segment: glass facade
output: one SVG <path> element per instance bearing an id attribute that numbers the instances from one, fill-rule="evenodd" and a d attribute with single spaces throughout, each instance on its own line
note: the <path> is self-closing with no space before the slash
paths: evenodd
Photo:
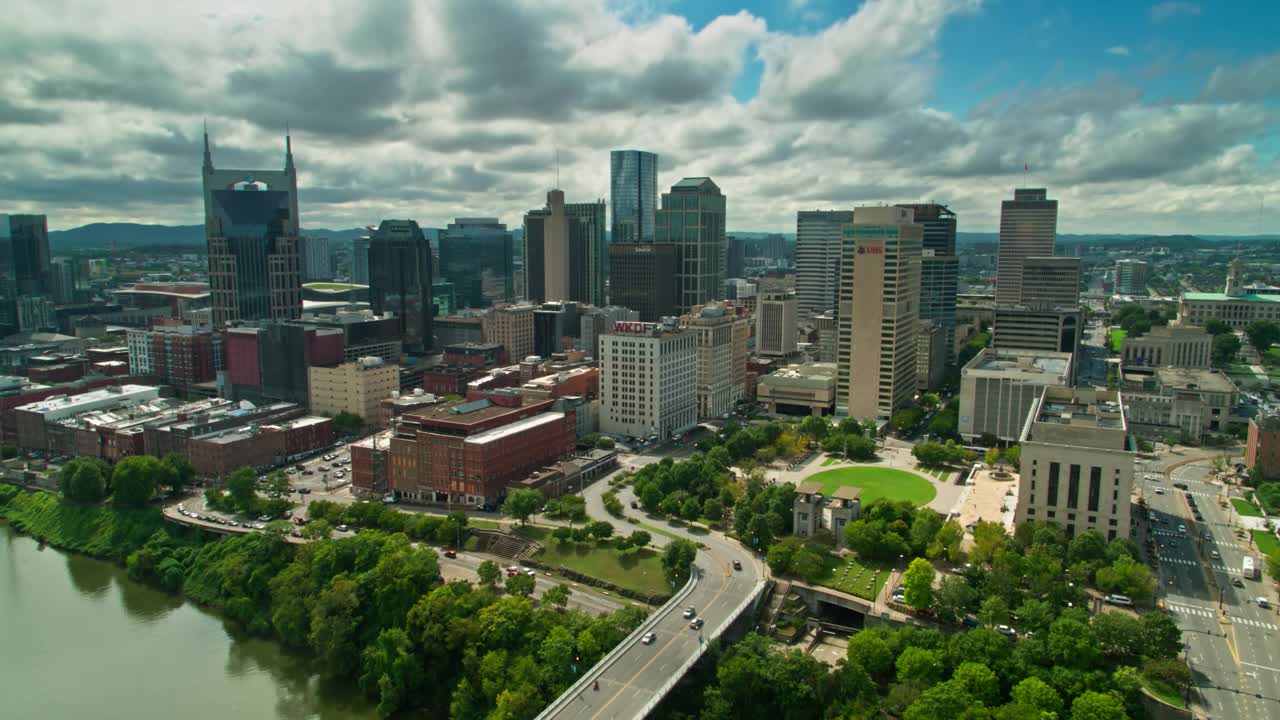
<path id="1" fill-rule="evenodd" d="M 429 242 L 416 222 L 412 220 L 384 220 L 370 238 L 368 262 L 371 309 L 378 314 L 390 312 L 396 316 L 403 345 L 407 352 L 424 353 L 433 347 L 432 321 L 434 302 L 432 287 L 432 257 Z"/>
<path id="2" fill-rule="evenodd" d="M 269 256 L 282 252 L 277 246 L 288 233 L 291 198 L 290 192 L 258 189 L 258 184 L 246 183 L 229 189 L 212 191 L 213 213 L 220 226 L 229 253 L 234 259 L 234 270 L 239 317 L 243 319 L 268 318 L 272 316 L 272 292 Z"/>
<path id="3" fill-rule="evenodd" d="M 651 152 L 632 150 L 616 150 L 611 152 L 611 176 L 610 197 L 612 217 L 612 243 L 655 242 L 655 215 L 657 199 L 657 155 Z"/>
<path id="4" fill-rule="evenodd" d="M 495 218 L 459 218 L 445 229 L 440 238 L 440 278 L 454 284 L 457 308 L 481 308 L 512 301 L 514 296 L 513 234 Z"/>

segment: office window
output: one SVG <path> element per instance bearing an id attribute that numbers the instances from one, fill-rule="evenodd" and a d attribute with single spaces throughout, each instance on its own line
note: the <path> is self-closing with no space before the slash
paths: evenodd
<path id="1" fill-rule="evenodd" d="M 1058 462 L 1051 462 L 1049 472 L 1049 481 L 1047 503 L 1051 505 L 1058 505 L 1058 499 L 1060 465 Z"/>
<path id="2" fill-rule="evenodd" d="M 1098 511 L 1102 469 L 1099 467 L 1090 467 L 1090 477 L 1088 503 L 1088 509 L 1093 512 Z M 1115 494 L 1113 490 L 1113 499 Z"/>
<path id="3" fill-rule="evenodd" d="M 1078 500 L 1080 481 L 1080 466 L 1072 463 L 1069 467 L 1069 476 L 1068 497 L 1067 504 L 1068 508 L 1074 509 L 1078 507 Z"/>

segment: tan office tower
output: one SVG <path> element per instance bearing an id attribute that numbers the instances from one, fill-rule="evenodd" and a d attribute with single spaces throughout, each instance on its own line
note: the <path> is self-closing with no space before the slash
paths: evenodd
<path id="1" fill-rule="evenodd" d="M 854 222 L 843 227 L 838 310 L 837 389 L 837 413 L 859 418 L 889 417 L 894 410 L 911 402 L 916 389 L 916 328 L 919 318 L 920 270 L 923 227 L 913 222 L 913 210 L 894 207 L 855 208 Z"/>
<path id="2" fill-rule="evenodd" d="M 562 190 L 555 189 L 548 191 L 546 207 L 528 212 L 524 218 L 525 242 L 525 297 L 535 302 L 570 300 L 570 229 Z"/>
<path id="3" fill-rule="evenodd" d="M 798 302 L 795 294 L 780 292 L 770 292 L 760 296 L 757 302 L 756 319 L 756 353 L 763 356 L 786 356 L 796 353 L 798 336 L 797 323 Z"/>
<path id="4" fill-rule="evenodd" d="M 1047 191 L 1042 188 L 1029 189 L 1022 188 L 1014 190 L 1014 199 L 1002 202 L 997 264 L 996 291 L 996 305 L 1016 305 L 1021 303 L 1023 264 L 1026 258 L 1053 256 L 1056 237 L 1057 213 L 1057 201 L 1047 199 Z"/>
<path id="5" fill-rule="evenodd" d="M 1029 257 L 1023 260 L 1022 286 L 1020 291 L 1021 299 L 1020 304 L 1033 308 L 1049 308 L 1069 306 L 1078 306 L 1080 302 L 1080 285 L 1081 265 L 1079 257 Z"/>
<path id="6" fill-rule="evenodd" d="M 502 344 L 506 349 L 511 362 L 519 362 L 534 353 L 534 314 L 536 306 L 526 304 L 522 305 L 502 305 L 495 307 L 484 328 L 486 342 Z"/>

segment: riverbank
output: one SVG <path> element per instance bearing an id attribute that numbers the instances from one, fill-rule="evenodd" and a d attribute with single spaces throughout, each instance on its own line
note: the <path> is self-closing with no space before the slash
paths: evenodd
<path id="1" fill-rule="evenodd" d="M 0 486 L 0 512 L 18 528 L 49 544 L 123 562 L 130 578 L 166 589 L 214 609 L 253 635 L 278 640 L 283 646 L 309 652 L 324 675 L 356 679 L 365 695 L 377 701 L 381 715 L 419 708 L 429 715 L 479 720 L 498 710 L 513 717 L 532 717 L 643 621 L 646 611 L 631 607 L 597 618 L 463 583 L 441 584 L 436 552 L 413 545 L 405 534 L 365 529 L 354 536 L 294 545 L 271 533 L 256 533 L 205 541 L 164 524 L 155 508 L 134 511 L 63 505 L 56 496 Z"/>

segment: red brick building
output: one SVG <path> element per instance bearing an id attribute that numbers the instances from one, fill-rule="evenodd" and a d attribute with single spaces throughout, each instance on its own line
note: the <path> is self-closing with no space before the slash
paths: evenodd
<path id="1" fill-rule="evenodd" d="M 212 381 L 222 366 L 222 336 L 206 328 L 172 322 L 158 324 L 151 330 L 130 330 L 127 334 L 130 368 L 134 374 L 149 374 L 185 393 L 192 385 Z"/>
<path id="2" fill-rule="evenodd" d="M 1251 469 L 1258 468 L 1263 477 L 1268 480 L 1280 479 L 1280 414 L 1273 415 L 1260 415 L 1249 422 L 1245 458 L 1245 465 Z"/>
<path id="3" fill-rule="evenodd" d="M 484 400 L 472 402 L 457 402 L 403 415 L 390 435 L 390 449 L 385 454 L 387 487 L 403 500 L 459 506 L 497 505 L 506 494 L 508 486 L 521 481 L 540 468 L 572 455 L 575 447 L 575 417 L 573 412 L 553 412 L 551 399 L 506 407 Z M 369 486 L 376 482 L 379 474 L 372 465 L 379 460 L 378 452 L 371 448 L 352 455 L 353 477 L 367 478 Z"/>
<path id="4" fill-rule="evenodd" d="M 264 469 L 290 462 L 296 457 L 332 444 L 334 437 L 332 419 L 308 416 L 280 424 L 240 428 L 208 436 L 193 438 L 188 442 L 188 457 L 199 477 L 220 478 L 244 466 Z"/>

